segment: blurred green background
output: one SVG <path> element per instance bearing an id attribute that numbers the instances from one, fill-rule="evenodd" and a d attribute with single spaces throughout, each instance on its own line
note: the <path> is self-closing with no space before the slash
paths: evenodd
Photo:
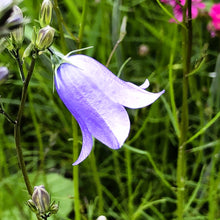
<path id="1" fill-rule="evenodd" d="M 109 69 L 117 75 L 120 69 L 124 65 L 120 78 L 141 85 L 147 77 L 151 83 L 148 91 L 157 92 L 165 89 L 166 93 L 150 106 L 137 110 L 128 110 L 131 122 L 130 134 L 125 145 L 119 150 L 113 151 L 96 140 L 92 154 L 79 166 L 79 186 L 81 219 L 93 220 L 103 213 L 109 220 L 140 219 L 175 219 L 176 205 L 176 185 L 178 138 L 179 131 L 175 119 L 180 119 L 182 99 L 182 33 L 180 25 L 168 22 L 170 18 L 155 0 L 89 0 L 87 4 L 86 17 L 82 42 L 82 47 L 94 46 L 81 52 L 96 59 L 105 65 L 113 48 L 119 37 L 121 24 L 123 16 L 127 16 L 127 34 L 116 50 L 109 65 Z M 210 6 L 215 1 L 207 1 L 206 11 L 193 20 L 193 28 L 192 69 L 200 67 L 196 73 L 189 77 L 189 94 L 188 98 L 189 116 L 189 130 L 187 135 L 188 139 L 198 132 L 203 131 L 186 146 L 186 163 L 185 170 L 186 174 L 184 219 L 220 219 L 219 203 L 220 199 L 220 191 L 219 158 L 220 142 L 219 138 L 220 130 L 219 120 L 211 121 L 220 111 L 219 93 L 220 63 L 216 61 L 220 48 L 218 36 L 212 39 L 207 29 L 207 25 L 210 20 L 207 12 Z M 50 219 L 74 219 L 73 161 L 72 148 L 73 148 L 71 115 L 65 107 L 54 89 L 53 72 L 49 54 L 45 53 L 39 56 L 29 88 L 27 103 L 22 121 L 21 140 L 28 172 L 33 186 L 44 184 L 51 196 L 52 200 L 59 201 L 60 208 L 58 213 Z M 36 218 L 24 203 L 29 199 L 18 164 L 13 136 L 13 125 L 8 122 L 4 116 L 0 114 L 0 219 L 28 220 Z M 78 36 L 81 23 L 83 6 L 84 1 L 70 0 L 59 0 L 58 5 L 61 13 L 59 17 L 54 9 L 51 27 L 56 29 L 53 47 L 65 54 L 73 50 L 77 49 L 78 45 L 74 38 Z M 6 49 L 0 55 L 0 66 L 7 66 L 10 72 L 9 78 L 4 84 L 0 85 L 0 100 L 5 110 L 12 118 L 16 117 L 20 100 L 22 84 L 16 63 Z M 39 13 L 42 1 L 23 0 L 19 5 L 25 15 L 29 20 L 25 28 L 25 40 L 21 50 L 21 54 L 30 42 L 33 26 L 39 26 Z M 172 96 L 175 101 L 176 110 L 174 113 L 171 104 Z M 29 57 L 24 64 L 28 67 L 30 63 Z M 168 11 L 172 12 L 171 7 L 164 5 Z M 64 33 L 64 40 L 60 34 L 61 28 Z M 212 72 L 216 74 L 216 78 L 210 77 Z M 172 82 L 174 91 L 169 90 Z M 208 129 L 208 123 L 212 123 Z"/>

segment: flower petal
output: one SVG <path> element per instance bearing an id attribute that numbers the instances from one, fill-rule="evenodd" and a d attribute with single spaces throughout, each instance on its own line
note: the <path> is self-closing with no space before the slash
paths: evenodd
<path id="1" fill-rule="evenodd" d="M 55 77 L 55 83 L 57 91 L 61 99 L 69 110 L 78 122 L 79 116 L 83 120 L 88 130 L 93 136 L 106 145 L 112 149 L 116 149 L 120 148 L 123 144 L 128 135 L 130 128 L 130 122 L 126 111 L 122 105 L 115 103 L 107 96 L 99 88 L 96 84 L 87 77 L 88 73 L 87 72 L 92 70 L 90 68 L 86 69 L 81 69 L 71 64 L 63 63 L 57 70 Z M 79 64 L 76 62 L 77 66 Z"/>
<path id="2" fill-rule="evenodd" d="M 80 154 L 78 158 L 72 165 L 77 165 L 87 158 L 90 153 L 92 149 L 93 143 L 92 136 L 83 120 L 82 120 L 80 116 L 76 115 L 76 113 L 74 113 L 74 117 L 77 118 L 77 122 L 78 122 L 82 132 L 83 141 L 81 150 Z"/>
<path id="3" fill-rule="evenodd" d="M 99 89 L 101 91 L 114 102 L 115 102 L 130 108 L 139 108 L 147 106 L 153 103 L 157 99 L 165 92 L 163 91 L 157 93 L 153 93 L 146 91 L 130 82 L 126 82 L 120 79 L 116 76 L 103 65 L 94 59 L 85 55 L 74 55 L 67 58 L 69 62 L 78 67 L 82 71 L 86 78 L 95 84 Z"/>

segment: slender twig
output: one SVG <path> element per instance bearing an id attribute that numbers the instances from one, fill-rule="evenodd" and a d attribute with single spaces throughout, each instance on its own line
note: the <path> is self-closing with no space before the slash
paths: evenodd
<path id="1" fill-rule="evenodd" d="M 84 32 L 84 28 L 86 19 L 87 11 L 88 0 L 84 0 L 83 7 L 81 22 L 80 28 L 78 36 L 78 49 L 81 49 L 82 45 L 82 40 Z"/>
<path id="2" fill-rule="evenodd" d="M 23 85 L 21 99 L 21 101 L 18 112 L 16 122 L 14 129 L 14 135 L 17 153 L 19 165 L 21 169 L 22 173 L 26 186 L 27 189 L 30 196 L 32 195 L 33 191 L 32 187 L 29 180 L 25 164 L 24 160 L 20 141 L 21 137 L 20 133 L 21 121 L 23 115 L 28 88 L 29 83 L 34 69 L 36 58 L 37 57 L 33 56 L 32 59 L 30 67 L 28 72 L 27 77 L 24 82 Z"/>
<path id="3" fill-rule="evenodd" d="M 1 103 L 0 104 L 0 114 L 2 114 L 6 117 L 8 121 L 14 124 L 16 124 L 16 122 L 4 111 Z"/>
<path id="4" fill-rule="evenodd" d="M 12 50 L 11 53 L 13 55 L 17 62 L 20 74 L 20 76 L 23 82 L 25 81 L 25 77 L 23 68 L 23 64 L 20 58 L 19 51 L 19 49 L 15 49 L 17 50 Z"/>
<path id="5" fill-rule="evenodd" d="M 111 52 L 107 61 L 106 65 L 104 66 L 108 67 L 113 55 L 115 52 L 121 41 L 122 40 L 117 40 L 117 41 L 114 46 L 114 47 Z"/>
<path id="6" fill-rule="evenodd" d="M 16 57 L 20 72 L 21 78 L 23 82 L 25 81 L 25 77 L 23 69 L 23 64 L 20 58 L 19 51 L 19 49 L 17 49 L 16 52 Z"/>
<path id="7" fill-rule="evenodd" d="M 63 18 L 58 5 L 58 1 L 56 0 L 54 0 L 54 11 L 55 11 L 58 22 L 58 26 L 60 37 L 60 43 L 62 50 L 63 53 L 66 53 L 66 47 L 64 33 L 62 23 Z"/>

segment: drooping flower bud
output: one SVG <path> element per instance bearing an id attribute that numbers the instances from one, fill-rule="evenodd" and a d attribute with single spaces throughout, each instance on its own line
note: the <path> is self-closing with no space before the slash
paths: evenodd
<path id="1" fill-rule="evenodd" d="M 0 67 L 0 84 L 1 84 L 7 79 L 9 71 L 8 71 L 7 67 Z"/>
<path id="2" fill-rule="evenodd" d="M 11 32 L 12 40 L 13 44 L 17 46 L 18 47 L 20 47 L 24 39 L 24 27 L 25 26 L 21 25 L 16 28 L 16 29 Z M 21 10 L 18 6 L 15 5 L 13 8 L 13 11 L 9 19 L 7 20 L 12 24 L 17 24 L 19 21 L 19 24 L 22 20 L 23 22 L 23 14 Z"/>
<path id="3" fill-rule="evenodd" d="M 41 27 L 46 27 L 44 26 L 50 25 L 51 20 L 52 16 L 52 10 L 53 6 L 50 0 L 44 0 L 41 6 L 40 16 L 39 19 Z"/>
<path id="4" fill-rule="evenodd" d="M 126 30 L 127 20 L 127 16 L 124 16 L 122 22 L 120 29 L 120 32 L 119 41 L 122 41 L 124 38 L 126 34 Z"/>
<path id="5" fill-rule="evenodd" d="M 34 187 L 34 191 L 32 195 L 32 200 L 34 203 L 36 207 L 40 214 L 46 214 L 50 208 L 50 197 L 47 191 L 46 191 L 44 186 L 42 185 L 38 186 L 36 186 Z"/>
<path id="6" fill-rule="evenodd" d="M 55 30 L 51 27 L 49 25 L 39 30 L 35 45 L 38 50 L 44 50 L 50 46 L 52 44 L 54 36 Z"/>

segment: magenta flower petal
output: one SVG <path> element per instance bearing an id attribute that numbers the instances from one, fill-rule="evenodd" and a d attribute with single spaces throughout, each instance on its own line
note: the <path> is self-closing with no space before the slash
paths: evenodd
<path id="1" fill-rule="evenodd" d="M 213 4 L 213 6 L 212 6 L 210 11 L 209 14 L 212 20 L 212 24 L 215 30 L 215 31 L 219 31 L 220 29 L 220 3 L 215 3 L 217 4 Z"/>
<path id="2" fill-rule="evenodd" d="M 58 94 L 63 102 L 78 122 L 82 131 L 83 141 L 82 149 L 79 157 L 73 165 L 76 165 L 83 161 L 90 153 L 92 149 L 92 135 L 110 148 L 117 149 L 121 147 L 128 136 L 130 128 L 130 123 L 128 115 L 124 107 L 137 108 L 147 106 L 156 100 L 164 91 L 157 93 L 151 93 L 144 90 L 150 83 L 146 80 L 141 88 L 131 83 L 121 80 L 112 73 L 104 66 L 95 60 L 84 55 L 75 55 L 68 58 L 68 63 L 62 63 L 58 68 L 55 75 L 55 84 Z"/>
<path id="3" fill-rule="evenodd" d="M 176 0 L 161 0 L 163 3 L 171 5 L 173 8 L 174 15 L 177 20 L 181 22 L 182 22 L 183 18 L 183 13 L 181 5 L 184 7 L 186 1 L 184 0 L 179 0 L 179 2 L 182 5 L 177 4 Z M 192 4 L 191 8 L 192 18 L 193 19 L 197 17 L 199 12 L 199 9 L 203 9 L 205 8 L 205 4 L 201 2 L 203 0 L 192 0 Z M 170 22 L 175 22 L 175 20 L 174 19 L 170 19 Z"/>

